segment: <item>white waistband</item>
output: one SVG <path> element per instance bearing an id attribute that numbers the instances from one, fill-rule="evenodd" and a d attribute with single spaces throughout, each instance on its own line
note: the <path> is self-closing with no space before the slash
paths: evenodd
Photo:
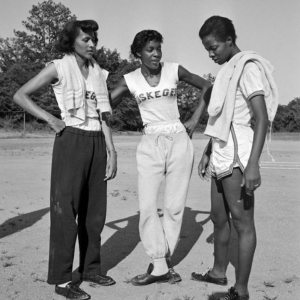
<path id="1" fill-rule="evenodd" d="M 146 124 L 144 128 L 144 134 L 148 134 L 167 133 L 177 133 L 186 131 L 185 127 L 183 125 L 180 121 L 181 120 L 173 120 L 169 121 L 155 122 L 147 124 Z"/>

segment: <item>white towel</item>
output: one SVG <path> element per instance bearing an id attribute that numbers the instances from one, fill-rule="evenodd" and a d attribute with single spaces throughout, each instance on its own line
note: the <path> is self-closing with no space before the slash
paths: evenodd
<path id="1" fill-rule="evenodd" d="M 265 97 L 269 120 L 273 121 L 277 110 L 279 97 L 277 88 L 272 75 L 274 69 L 270 62 L 266 60 L 257 53 L 250 51 L 244 51 L 237 54 L 226 64 L 222 67 L 217 76 L 214 84 L 208 109 L 209 117 L 208 123 L 204 134 L 217 138 L 223 141 L 227 142 L 230 130 L 230 126 L 233 116 L 234 111 L 237 87 L 245 65 L 249 61 L 254 62 L 259 68 L 262 73 Z"/>
<path id="2" fill-rule="evenodd" d="M 62 64 L 62 74 L 65 79 L 62 87 L 63 95 L 65 106 L 69 113 L 84 121 L 85 119 L 84 100 L 86 89 L 83 76 L 79 68 L 78 64 L 76 60 L 75 55 L 70 55 L 66 54 L 61 60 Z M 102 112 L 112 112 L 109 101 L 107 88 L 106 81 L 101 69 L 97 63 L 93 58 L 89 63 L 89 74 L 94 91 L 96 95 L 97 103 L 97 108 Z"/>

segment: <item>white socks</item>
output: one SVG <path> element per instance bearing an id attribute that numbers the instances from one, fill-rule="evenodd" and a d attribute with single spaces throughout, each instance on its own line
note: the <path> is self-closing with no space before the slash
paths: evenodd
<path id="1" fill-rule="evenodd" d="M 166 258 L 164 256 L 163 258 L 155 259 L 153 261 L 154 266 L 154 270 L 152 271 L 151 275 L 156 276 L 158 276 L 166 274 L 168 271 L 169 270 L 166 262 Z"/>
<path id="2" fill-rule="evenodd" d="M 65 288 L 67 284 L 69 284 L 71 281 L 67 282 L 66 283 L 57 285 L 58 287 Z"/>

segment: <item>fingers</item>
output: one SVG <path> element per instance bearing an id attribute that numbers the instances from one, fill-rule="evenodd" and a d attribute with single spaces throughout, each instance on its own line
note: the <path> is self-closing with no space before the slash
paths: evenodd
<path id="1" fill-rule="evenodd" d="M 109 169 L 106 173 L 106 178 L 105 176 L 104 181 L 107 181 L 115 178 L 117 174 L 117 169 Z"/>

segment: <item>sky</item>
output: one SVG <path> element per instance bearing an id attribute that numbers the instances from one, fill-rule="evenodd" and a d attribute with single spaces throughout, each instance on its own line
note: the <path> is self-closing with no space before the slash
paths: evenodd
<path id="1" fill-rule="evenodd" d="M 275 68 L 274 78 L 278 86 L 280 97 L 279 103 L 286 105 L 296 97 L 300 97 L 300 20 L 300 0 L 150 0 L 53 0 L 57 3 L 60 2 L 67 7 L 79 20 L 88 19 L 93 19 L 99 23 L 98 39 L 99 37 L 98 47 L 104 46 L 110 49 L 117 49 L 123 59 L 127 59 L 129 55 L 129 49 L 135 35 L 140 31 L 146 29 L 155 29 L 163 35 L 164 41 L 162 46 L 163 56 L 163 61 L 177 62 L 190 71 L 201 76 L 210 73 L 215 77 L 220 67 L 210 59 L 199 38 L 198 33 L 200 28 L 206 19 L 213 15 L 218 15 L 226 17 L 232 20 L 236 30 L 238 47 L 242 50 L 252 50 L 257 52 L 272 63 Z M 0 36 L 4 38 L 14 36 L 13 29 L 24 30 L 22 21 L 26 20 L 33 5 L 43 2 L 42 0 L 0 0 Z"/>

